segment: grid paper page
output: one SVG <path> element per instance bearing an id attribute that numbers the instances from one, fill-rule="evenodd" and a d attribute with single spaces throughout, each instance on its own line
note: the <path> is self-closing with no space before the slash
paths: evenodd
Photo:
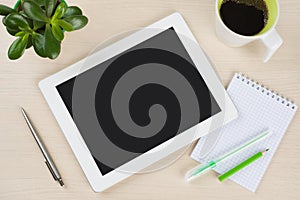
<path id="1" fill-rule="evenodd" d="M 207 136 L 201 138 L 190 156 L 197 161 L 203 163 L 210 161 L 219 157 L 250 140 L 269 128 L 273 133 L 252 146 L 243 150 L 232 157 L 216 166 L 214 170 L 219 173 L 222 174 L 248 158 L 260 151 L 270 148 L 270 150 L 261 158 L 232 176 L 229 178 L 233 181 L 253 192 L 255 192 L 273 156 L 297 109 L 297 106 L 291 102 L 275 94 L 269 90 L 239 74 L 235 74 L 227 90 L 228 93 L 236 107 L 239 113 L 239 117 L 225 126 L 218 130 L 221 134 L 218 142 L 216 146 L 206 157 L 202 158 L 199 157 L 199 153 L 206 137 L 209 137 L 209 133 Z"/>

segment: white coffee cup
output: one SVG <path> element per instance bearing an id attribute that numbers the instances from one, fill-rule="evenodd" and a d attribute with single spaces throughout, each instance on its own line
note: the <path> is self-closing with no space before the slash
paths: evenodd
<path id="1" fill-rule="evenodd" d="M 259 40 L 267 47 L 267 51 L 263 58 L 263 62 L 267 62 L 281 45 L 283 41 L 282 39 L 276 30 L 275 27 L 277 24 L 279 17 L 280 10 L 278 0 L 264 0 L 266 4 L 268 11 L 268 20 L 265 26 L 258 34 L 251 36 L 240 35 L 240 34 L 234 32 L 227 27 L 222 20 L 220 14 L 220 9 L 221 5 L 224 0 L 216 0 L 215 8 L 216 16 L 216 33 L 219 39 L 227 45 L 233 47 L 239 47 L 247 44 L 255 40 Z"/>

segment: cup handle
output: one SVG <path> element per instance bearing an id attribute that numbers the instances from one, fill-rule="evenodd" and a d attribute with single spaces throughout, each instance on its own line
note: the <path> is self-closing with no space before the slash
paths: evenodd
<path id="1" fill-rule="evenodd" d="M 283 42 L 282 38 L 281 37 L 275 29 L 273 29 L 267 34 L 263 37 L 262 36 L 261 40 L 266 47 L 267 47 L 267 51 L 263 58 L 263 62 L 266 63 L 272 56 L 282 44 Z"/>

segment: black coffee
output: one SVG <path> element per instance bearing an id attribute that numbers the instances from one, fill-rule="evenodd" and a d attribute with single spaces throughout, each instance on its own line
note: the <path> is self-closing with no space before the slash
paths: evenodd
<path id="1" fill-rule="evenodd" d="M 266 24 L 268 19 L 268 12 L 266 4 L 263 0 L 224 0 L 221 6 L 220 11 L 220 15 L 225 25 L 234 32 L 243 35 L 247 36 L 251 36 L 256 34 L 260 32 Z"/>

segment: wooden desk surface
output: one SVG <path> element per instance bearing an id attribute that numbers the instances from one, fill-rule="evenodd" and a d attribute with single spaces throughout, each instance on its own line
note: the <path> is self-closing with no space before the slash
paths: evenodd
<path id="1" fill-rule="evenodd" d="M 214 32 L 214 1 L 200 0 L 187 0 L 183 1 L 171 0 L 122 0 L 103 0 L 99 1 L 91 0 L 68 0 L 69 4 L 81 6 L 90 21 L 87 27 L 80 31 L 66 34 L 66 38 L 63 42 L 62 52 L 59 58 L 53 61 L 37 57 L 32 50 L 28 52 L 18 61 L 10 61 L 7 57 L 7 50 L 13 38 L 7 34 L 3 26 L 0 26 L 0 40 L 1 44 L 0 53 L 0 199 L 23 199 L 37 200 L 56 199 L 139 199 L 245 199 L 299 199 L 300 193 L 300 127 L 299 122 L 300 116 L 298 112 L 281 143 L 256 193 L 252 193 L 230 181 L 221 184 L 217 182 L 216 175 L 212 172 L 190 184 L 186 184 L 183 180 L 184 171 L 198 164 L 188 157 L 191 149 L 174 164 L 158 172 L 142 175 L 135 175 L 102 193 L 94 193 L 90 187 L 70 148 L 43 97 L 37 86 L 40 80 L 62 69 L 88 55 L 96 46 L 110 37 L 121 32 L 146 26 L 176 11 L 183 15 L 200 44 L 212 61 L 225 86 L 227 85 L 235 72 L 242 72 L 300 104 L 300 22 L 300 3 L 296 0 L 284 0 L 280 1 L 281 15 L 277 28 L 285 43 L 267 64 L 260 62 L 265 50 L 262 44 L 256 42 L 241 48 L 230 48 L 218 41 Z M 43 158 L 28 129 L 21 115 L 19 105 L 25 107 L 44 140 L 62 175 L 66 185 L 63 189 L 53 180 L 47 168 L 43 162 Z M 1 0 L 3 4 L 12 5 L 12 0 Z"/>

